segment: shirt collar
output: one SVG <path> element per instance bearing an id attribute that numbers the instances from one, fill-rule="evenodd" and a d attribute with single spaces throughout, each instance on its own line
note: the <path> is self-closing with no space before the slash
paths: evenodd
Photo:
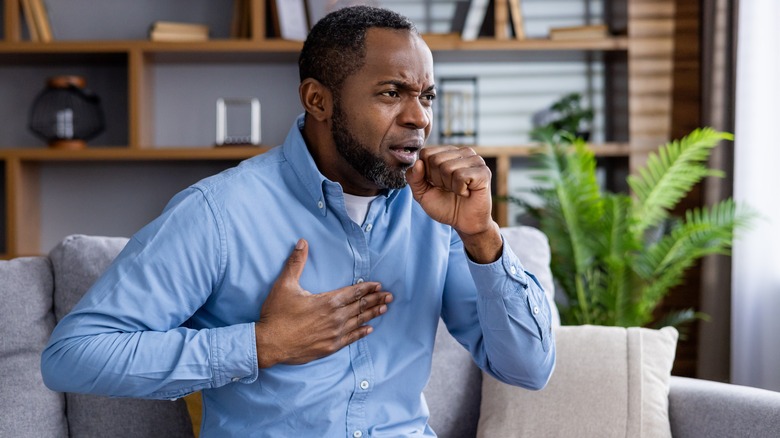
<path id="1" fill-rule="evenodd" d="M 303 187 L 310 196 L 313 201 L 324 215 L 326 208 L 324 208 L 325 198 L 322 187 L 324 182 L 328 180 L 319 172 L 302 136 L 302 131 L 304 124 L 304 114 L 300 114 L 296 119 L 289 131 L 287 136 L 282 146 L 284 156 L 303 185 Z"/>
<path id="2" fill-rule="evenodd" d="M 294 171 L 303 184 L 304 188 L 323 215 L 326 215 L 326 206 L 325 185 L 331 185 L 332 189 L 327 192 L 332 193 L 336 192 L 343 196 L 343 191 L 339 183 L 328 180 L 318 169 L 308 149 L 302 134 L 305 117 L 305 113 L 298 116 L 290 129 L 282 146 L 284 155 Z M 383 191 L 380 195 L 386 197 L 386 207 L 392 202 L 402 190 L 392 189 Z"/>

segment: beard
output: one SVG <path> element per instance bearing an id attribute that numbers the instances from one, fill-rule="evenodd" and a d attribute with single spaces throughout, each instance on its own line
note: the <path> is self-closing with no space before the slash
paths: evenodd
<path id="1" fill-rule="evenodd" d="M 372 182 L 381 189 L 401 189 L 407 185 L 405 172 L 412 165 L 393 166 L 384 161 L 381 156 L 373 154 L 368 148 L 352 135 L 347 118 L 337 100 L 334 104 L 334 111 L 331 131 L 338 153 L 346 160 L 349 165 L 365 178 Z"/>

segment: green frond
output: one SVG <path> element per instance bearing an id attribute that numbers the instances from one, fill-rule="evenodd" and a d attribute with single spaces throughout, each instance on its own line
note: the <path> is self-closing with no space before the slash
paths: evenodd
<path id="1" fill-rule="evenodd" d="M 628 183 L 637 200 L 636 216 L 638 220 L 636 226 L 639 233 L 667 218 L 668 213 L 691 189 L 697 183 L 707 176 L 722 176 L 722 172 L 707 168 L 706 162 L 712 150 L 720 141 L 734 138 L 729 134 L 716 131 L 710 128 L 703 128 L 692 131 L 688 136 L 660 147 L 657 153 L 651 153 L 644 168 L 638 170 L 637 174 L 628 177 Z"/>
<path id="2" fill-rule="evenodd" d="M 589 236 L 593 229 L 603 215 L 603 204 L 598 183 L 595 176 L 596 161 L 593 152 L 586 147 L 582 140 L 574 142 L 573 148 L 569 148 L 564 156 L 565 166 L 555 187 L 557 197 L 560 201 L 561 212 L 568 226 L 572 249 L 578 272 L 582 273 L 586 270 L 594 255 L 594 249 Z"/>
<path id="3" fill-rule="evenodd" d="M 576 325 L 600 323 L 604 321 L 614 320 L 614 316 L 607 307 L 603 305 L 606 285 L 604 274 L 598 269 L 591 268 L 584 272 L 573 277 L 572 287 L 567 291 L 567 295 L 569 302 L 569 306 L 561 308 L 561 315 L 562 323 L 566 325 Z"/>
<path id="4" fill-rule="evenodd" d="M 680 340 L 686 340 L 688 337 L 688 331 L 690 324 L 697 320 L 701 320 L 706 321 L 710 319 L 708 315 L 704 313 L 695 311 L 691 308 L 669 312 L 651 326 L 651 328 L 658 329 L 669 326 L 677 328 Z"/>
<path id="5" fill-rule="evenodd" d="M 671 288 L 681 283 L 684 274 L 699 258 L 712 254 L 729 254 L 733 240 L 734 230 L 747 225 L 751 219 L 751 214 L 737 209 L 734 200 L 726 199 L 708 209 L 698 208 L 685 212 L 686 219 L 673 229 L 669 234 L 637 256 L 635 271 L 648 281 L 644 294 L 646 303 L 644 304 L 649 313 Z"/>
<path id="6" fill-rule="evenodd" d="M 734 229 L 747 223 L 750 218 L 742 214 L 738 213 L 735 202 L 731 199 L 727 199 L 708 208 L 696 208 L 685 212 L 685 221 L 673 229 L 671 233 L 645 252 L 649 258 L 654 257 L 653 276 L 659 275 L 673 265 L 688 259 L 716 253 L 725 253 L 730 247 L 732 242 Z"/>
<path id="7" fill-rule="evenodd" d="M 547 144 L 539 161 L 550 188 L 540 190 L 540 195 L 547 201 L 540 219 L 540 226 L 557 249 L 559 262 L 572 263 L 577 273 L 583 274 L 593 258 L 593 250 L 588 236 L 603 214 L 603 206 L 598 183 L 595 176 L 596 161 L 593 152 L 587 148 L 583 140 L 575 140 L 573 145 Z"/>

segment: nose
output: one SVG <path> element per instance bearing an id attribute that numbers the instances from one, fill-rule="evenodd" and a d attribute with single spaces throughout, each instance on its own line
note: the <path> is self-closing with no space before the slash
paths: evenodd
<path id="1" fill-rule="evenodd" d="M 405 101 L 400 114 L 399 115 L 399 124 L 412 129 L 425 129 L 430 125 L 431 117 L 431 107 L 426 105 L 419 99 L 415 97 L 408 97 Z"/>

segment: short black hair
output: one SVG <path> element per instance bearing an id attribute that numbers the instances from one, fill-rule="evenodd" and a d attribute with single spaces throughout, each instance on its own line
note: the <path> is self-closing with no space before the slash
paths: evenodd
<path id="1" fill-rule="evenodd" d="M 345 79 L 363 66 L 366 53 L 365 39 L 366 31 L 370 28 L 383 28 L 405 30 L 418 34 L 416 27 L 409 19 L 395 12 L 385 9 L 367 6 L 354 6 L 339 9 L 325 16 L 315 24 L 304 43 L 299 59 L 299 73 L 301 82 L 308 78 L 316 79 L 337 94 Z"/>

